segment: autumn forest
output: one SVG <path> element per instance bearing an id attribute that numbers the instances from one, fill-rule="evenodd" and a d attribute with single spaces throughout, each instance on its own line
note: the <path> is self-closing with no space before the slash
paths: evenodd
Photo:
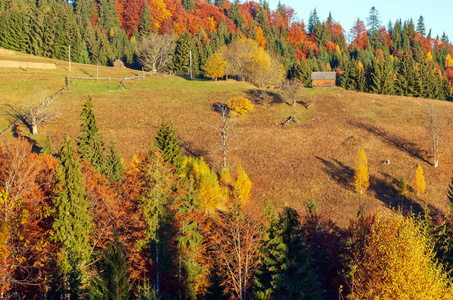
<path id="1" fill-rule="evenodd" d="M 122 67 L 156 76 L 176 76 L 214 84 L 232 79 L 256 87 L 255 101 L 239 96 L 213 106 L 213 111 L 221 122 L 213 129 L 220 142 L 220 167 L 184 148 L 174 124 L 178 121 L 163 113 L 159 127 L 146 148 L 134 153 L 129 163 L 122 159 L 117 142 L 104 139 L 94 111 L 94 101 L 88 96 L 78 110 L 79 130 L 76 136 L 65 135 L 56 142 L 48 136 L 37 149 L 36 141 L 16 127 L 13 136 L 0 138 L 0 299 L 453 299 L 453 180 L 443 195 L 448 201 L 447 211 L 435 215 L 428 203 L 415 212 L 403 206 L 391 208 L 385 213 L 367 210 L 362 200 L 376 180 L 369 173 L 367 154 L 363 149 L 354 149 L 356 164 L 353 170 L 347 170 L 357 202 L 357 212 L 347 226 L 340 226 L 320 208 L 316 196 L 308 199 L 303 209 L 256 201 L 246 165 L 231 167 L 226 160 L 231 151 L 232 123 L 253 111 L 255 104 L 270 108 L 278 97 L 290 108 L 301 104 L 299 97 L 301 90 L 312 86 L 311 72 L 335 72 L 337 89 L 365 93 L 450 101 L 453 96 L 453 47 L 445 34 L 434 37 L 421 16 L 415 20 L 397 20 L 383 25 L 376 8 L 372 7 L 369 15 L 357 20 L 351 29 L 345 29 L 334 18 L 334 11 L 322 21 L 314 8 L 307 22 L 299 21 L 293 8 L 281 3 L 272 11 L 267 2 L 215 0 L 76 0 L 69 3 L 59 0 L 0 0 L 0 47 L 41 57 L 82 64 Z M 395 192 L 402 200 L 408 192 L 422 199 L 426 188 L 424 168 L 418 163 L 412 183 L 401 177 L 396 183 Z M 437 142 L 437 111 L 429 113 L 432 144 Z M 280 128 L 299 121 L 295 116 L 289 116 Z M 437 147 L 433 146 L 433 169 L 438 167 Z M 306 111 L 314 104 L 305 101 L 302 105 Z"/>

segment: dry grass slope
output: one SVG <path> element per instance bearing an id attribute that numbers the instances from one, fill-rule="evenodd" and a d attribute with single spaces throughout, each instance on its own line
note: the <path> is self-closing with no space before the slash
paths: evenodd
<path id="1" fill-rule="evenodd" d="M 252 196 L 263 204 L 287 205 L 303 210 L 309 198 L 315 197 L 320 208 L 342 227 L 347 226 L 349 218 L 355 216 L 361 204 L 365 210 L 385 210 L 402 205 L 404 209 L 419 211 L 426 204 L 434 214 L 446 211 L 447 202 L 445 194 L 453 167 L 453 158 L 449 151 L 449 137 L 453 131 L 451 118 L 453 105 L 448 102 L 392 96 L 375 95 L 348 91 L 338 88 L 316 89 L 302 89 L 299 103 L 294 107 L 283 103 L 276 89 L 269 92 L 276 94 L 270 108 L 260 105 L 255 88 L 247 83 L 231 81 L 189 81 L 175 76 L 159 76 L 126 83 L 127 91 L 116 82 L 71 82 L 71 89 L 58 99 L 62 117 L 43 126 L 37 139 L 38 143 L 43 141 L 47 133 L 52 133 L 55 148 L 65 133 L 77 137 L 80 121 L 79 113 L 82 104 L 88 96 L 93 96 L 94 108 L 104 140 L 115 139 L 127 163 L 134 153 L 146 150 L 163 118 L 173 121 L 186 154 L 197 156 L 202 155 L 213 166 L 220 167 L 219 139 L 213 127 L 220 122 L 220 116 L 213 108 L 214 103 L 225 103 L 234 96 L 243 96 L 256 101 L 255 110 L 247 115 L 237 118 L 236 129 L 241 132 L 231 146 L 236 149 L 229 154 L 230 169 L 234 171 L 239 164 L 243 166 L 253 183 Z M 54 61 L 59 67 L 55 70 L 37 70 L 29 71 L 0 68 L 0 104 L 15 104 L 25 102 L 36 94 L 37 89 L 43 88 L 51 94 L 62 87 L 67 73 L 67 63 Z M 432 104 L 443 118 L 445 138 L 443 156 L 439 168 L 433 168 L 429 140 L 427 111 Z M 354 171 L 358 148 L 364 149 L 368 159 L 371 187 L 363 197 L 354 192 Z M 404 196 L 398 196 L 397 187 L 399 178 L 404 175 L 410 183 L 414 177 L 416 164 L 422 164 L 427 184 L 426 194 L 419 198 L 411 191 Z M 123 77 L 141 73 L 134 70 L 102 67 L 99 72 L 107 77 Z M 72 76 L 95 76 L 95 66 L 73 64 Z M 293 115 L 300 121 L 284 127 L 279 125 Z M 8 124 L 7 114 L 2 114 L 0 121 L 2 127 Z M 306 110 L 303 102 L 315 102 Z"/>

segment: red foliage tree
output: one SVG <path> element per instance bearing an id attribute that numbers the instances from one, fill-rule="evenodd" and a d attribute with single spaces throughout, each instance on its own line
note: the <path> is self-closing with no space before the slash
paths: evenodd
<path id="1" fill-rule="evenodd" d="M 305 56 L 305 57 L 309 57 L 308 56 L 310 52 L 313 52 L 314 55 L 317 56 L 319 51 L 318 47 L 315 42 L 309 41 L 308 40 L 304 42 L 303 45 L 302 51 Z"/>
<path id="2" fill-rule="evenodd" d="M 290 27 L 287 35 L 286 40 L 296 47 L 299 48 L 304 41 L 306 40 L 305 25 L 301 22 L 293 22 Z"/>
<path id="3" fill-rule="evenodd" d="M 367 42 L 369 38 L 367 34 L 367 31 L 364 22 L 359 19 L 357 19 L 357 20 L 353 27 L 352 27 L 350 32 L 352 41 L 352 45 L 364 50 L 367 46 Z"/>

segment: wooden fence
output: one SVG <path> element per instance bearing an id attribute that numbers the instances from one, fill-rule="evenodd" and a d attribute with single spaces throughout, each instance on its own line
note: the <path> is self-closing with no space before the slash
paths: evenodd
<path id="1" fill-rule="evenodd" d="M 140 76 L 136 76 L 123 78 L 105 78 L 85 77 L 81 77 L 65 76 L 65 86 L 53 95 L 48 98 L 37 106 L 36 109 L 47 104 L 47 103 L 51 101 L 64 92 L 64 90 L 70 90 L 69 84 L 69 80 L 85 80 L 108 81 L 119 81 L 122 86 L 126 89 L 122 81 L 135 80 L 140 79 L 149 78 L 153 76 L 165 74 L 163 73 L 154 73 L 152 74 L 144 74 Z M 29 111 L 18 118 L 10 124 L 7 128 L 0 132 L 0 136 L 9 130 L 15 125 L 19 122 L 23 120 L 30 115 L 31 111 Z"/>

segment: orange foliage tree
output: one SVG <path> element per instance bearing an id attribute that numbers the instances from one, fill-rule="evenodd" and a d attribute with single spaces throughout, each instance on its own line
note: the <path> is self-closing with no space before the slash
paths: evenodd
<path id="1" fill-rule="evenodd" d="M 367 45 L 367 42 L 369 38 L 364 22 L 359 19 L 358 18 L 354 25 L 351 29 L 350 34 L 351 34 L 352 44 L 358 48 L 362 49 L 366 49 Z"/>
<path id="2" fill-rule="evenodd" d="M 53 172 L 57 166 L 57 162 L 51 157 L 46 155 L 42 156 L 32 153 L 32 145 L 22 137 L 14 140 L 2 140 L 0 144 L 0 188 L 1 192 L 0 203 L 0 298 L 7 298 L 7 291 L 14 286 L 19 288 L 25 293 L 36 293 L 36 284 L 40 289 L 44 288 L 44 283 L 49 271 L 48 261 L 54 246 L 50 241 L 51 231 L 51 210 L 50 206 L 54 182 Z"/>

